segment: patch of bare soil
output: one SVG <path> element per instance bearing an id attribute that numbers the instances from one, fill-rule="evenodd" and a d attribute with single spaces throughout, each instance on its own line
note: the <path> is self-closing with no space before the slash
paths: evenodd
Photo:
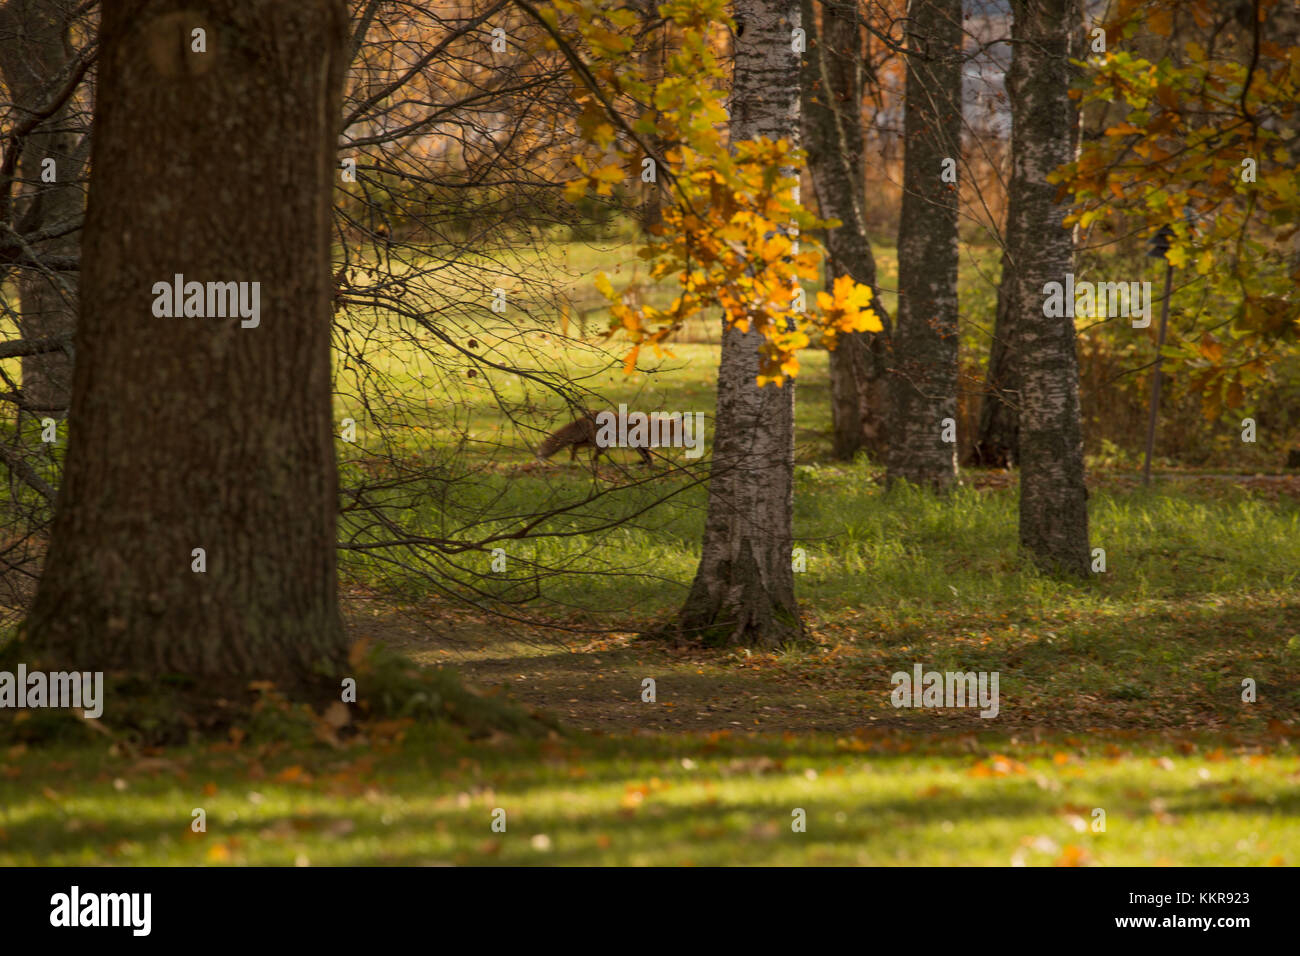
<path id="1" fill-rule="evenodd" d="M 486 692 L 503 693 L 524 706 L 549 713 L 574 729 L 610 733 L 741 730 L 773 732 L 849 731 L 873 723 L 862 716 L 861 704 L 845 707 L 844 695 L 822 696 L 809 693 L 808 687 L 779 682 L 736 661 L 734 652 L 681 649 L 620 634 L 596 638 L 564 636 L 465 612 L 436 609 L 400 610 L 385 608 L 381 600 L 353 599 L 346 608 L 349 634 L 404 652 L 420 664 L 454 667 L 470 684 Z M 654 702 L 642 699 L 653 679 Z"/>

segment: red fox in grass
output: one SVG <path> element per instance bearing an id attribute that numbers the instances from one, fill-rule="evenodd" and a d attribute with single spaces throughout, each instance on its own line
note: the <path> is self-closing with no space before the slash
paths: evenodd
<path id="1" fill-rule="evenodd" d="M 575 461 L 578 449 L 588 447 L 592 449 L 592 463 L 594 464 L 602 452 L 607 452 L 609 448 L 602 448 L 597 442 L 597 435 L 600 427 L 595 413 L 589 410 L 584 410 L 584 415 L 549 434 L 543 441 L 536 451 L 536 460 L 541 461 L 548 459 L 565 447 L 570 448 L 570 462 Z M 648 451 L 643 447 L 636 447 L 644 465 L 652 465 L 652 459 Z"/>
<path id="2" fill-rule="evenodd" d="M 536 451 L 538 461 L 547 459 L 565 447 L 570 447 L 570 461 L 574 460 L 579 448 L 589 447 L 593 449 L 592 461 L 594 465 L 601 453 L 615 447 L 636 449 L 644 465 L 653 465 L 653 460 L 648 449 L 666 447 L 683 448 L 685 457 L 692 460 L 704 453 L 704 412 L 628 412 L 627 406 L 621 404 L 617 413 L 610 411 L 595 413 L 587 409 L 578 419 L 549 434 Z"/>

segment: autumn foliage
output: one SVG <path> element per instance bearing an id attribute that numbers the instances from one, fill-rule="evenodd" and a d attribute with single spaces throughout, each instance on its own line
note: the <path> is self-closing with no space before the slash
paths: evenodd
<path id="1" fill-rule="evenodd" d="M 1296 133 L 1300 95 L 1300 36 L 1283 36 L 1298 27 L 1276 0 L 1263 0 L 1240 15 L 1209 0 L 1121 0 L 1106 23 L 1104 44 L 1095 37 L 1078 94 L 1084 107 L 1099 105 L 1121 113 L 1098 137 L 1085 139 L 1079 158 L 1054 178 L 1074 199 L 1073 221 L 1087 233 L 1099 225 L 1151 234 L 1168 225 L 1174 233 L 1165 259 L 1179 272 L 1178 286 L 1198 293 L 1180 298 L 1183 322 L 1194 333 L 1175 336 L 1164 357 L 1182 371 L 1209 419 L 1248 404 L 1251 390 L 1267 381 L 1300 380 L 1295 346 L 1300 338 L 1300 302 L 1294 294 L 1300 279 L 1300 258 L 1296 241 L 1300 218 L 1300 182 L 1297 178 Z"/>
<path id="2" fill-rule="evenodd" d="M 561 0 L 537 13 L 554 29 L 547 42 L 565 46 L 573 66 L 576 96 L 585 106 L 580 126 L 583 148 L 573 161 L 578 173 L 565 192 L 575 202 L 592 189 L 600 196 L 650 170 L 670 185 L 673 202 L 639 254 L 649 265 L 652 279 L 676 279 L 681 292 L 666 310 L 653 307 L 599 275 L 596 286 L 611 303 L 611 334 L 624 333 L 632 345 L 624 361 L 630 371 L 646 346 L 663 355 L 668 341 L 688 321 L 717 306 L 728 324 L 762 332 L 759 383 L 779 385 L 799 372 L 798 351 L 818 340 L 833 349 L 839 333 L 881 330 L 880 318 L 870 309 L 872 290 L 843 277 L 829 293 L 820 292 L 812 309 L 800 282 L 820 280 L 822 249 L 809 233 L 838 224 L 819 220 L 800 204 L 797 186 L 802 155 L 787 139 L 728 142 L 725 103 L 729 84 L 716 39 L 717 27 L 735 28 L 721 1 L 665 3 L 658 12 L 672 27 L 676 41 L 662 79 L 652 81 L 636 68 L 631 54 L 639 15 L 629 9 L 605 10 L 597 3 Z M 659 155 L 648 144 L 654 142 L 671 144 Z"/>

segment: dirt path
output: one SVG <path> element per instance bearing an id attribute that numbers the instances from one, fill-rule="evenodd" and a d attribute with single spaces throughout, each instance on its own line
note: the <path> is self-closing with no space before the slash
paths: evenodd
<path id="1" fill-rule="evenodd" d="M 620 634 L 591 638 L 555 635 L 455 609 L 395 610 L 377 599 L 355 599 L 349 604 L 348 625 L 353 637 L 381 643 L 426 666 L 453 666 L 470 685 L 487 693 L 500 693 L 531 710 L 544 711 L 573 729 L 598 733 L 693 732 L 829 733 L 846 736 L 866 730 L 914 734 L 995 732 L 1033 737 L 1054 730 L 1130 732 L 1261 730 L 1273 716 L 1293 721 L 1295 708 L 1274 693 L 1247 721 L 1235 708 L 1210 707 L 1197 690 L 1179 687 L 1153 687 L 1151 699 L 1129 700 L 1095 687 L 1062 700 L 1041 678 L 1011 693 L 1004 687 L 997 721 L 981 720 L 977 708 L 899 708 L 891 706 L 888 666 L 893 656 L 853 642 L 807 649 L 793 654 L 748 654 L 744 651 L 673 647 Z M 655 700 L 643 700 L 646 678 L 654 681 Z"/>
<path id="2" fill-rule="evenodd" d="M 620 635 L 591 639 L 555 637 L 504 622 L 438 615 L 437 623 L 384 611 L 376 603 L 373 614 L 355 609 L 348 619 L 350 633 L 383 643 L 423 664 L 455 667 L 468 682 L 482 689 L 500 688 L 512 699 L 530 708 L 546 711 L 579 730 L 613 733 L 679 731 L 761 730 L 770 732 L 849 731 L 864 724 L 859 705 L 847 711 L 840 697 L 810 695 L 807 688 L 775 681 L 755 672 L 726 652 L 682 651 Z M 654 680 L 655 702 L 642 701 L 645 678 Z"/>

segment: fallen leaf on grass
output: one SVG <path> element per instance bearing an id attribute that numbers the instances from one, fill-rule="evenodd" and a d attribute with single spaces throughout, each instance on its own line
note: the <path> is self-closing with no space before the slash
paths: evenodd
<path id="1" fill-rule="evenodd" d="M 224 862 L 229 860 L 231 855 L 230 849 L 223 843 L 216 843 L 209 847 L 206 856 L 209 861 L 214 862 Z"/>
<path id="2" fill-rule="evenodd" d="M 298 765 L 293 765 L 279 772 L 274 778 L 276 782 L 287 783 L 297 782 L 304 784 L 310 784 L 313 778 L 310 774 L 306 772 L 302 766 Z"/>
<path id="3" fill-rule="evenodd" d="M 1072 844 L 1065 847 L 1060 857 L 1056 860 L 1054 865 L 1060 867 L 1075 867 L 1087 865 L 1091 862 L 1091 858 L 1084 848 Z"/>
<path id="4" fill-rule="evenodd" d="M 1026 768 L 1024 764 L 1004 755 L 996 754 L 985 760 L 979 761 L 968 771 L 969 775 L 976 777 L 999 777 L 1026 773 Z"/>

